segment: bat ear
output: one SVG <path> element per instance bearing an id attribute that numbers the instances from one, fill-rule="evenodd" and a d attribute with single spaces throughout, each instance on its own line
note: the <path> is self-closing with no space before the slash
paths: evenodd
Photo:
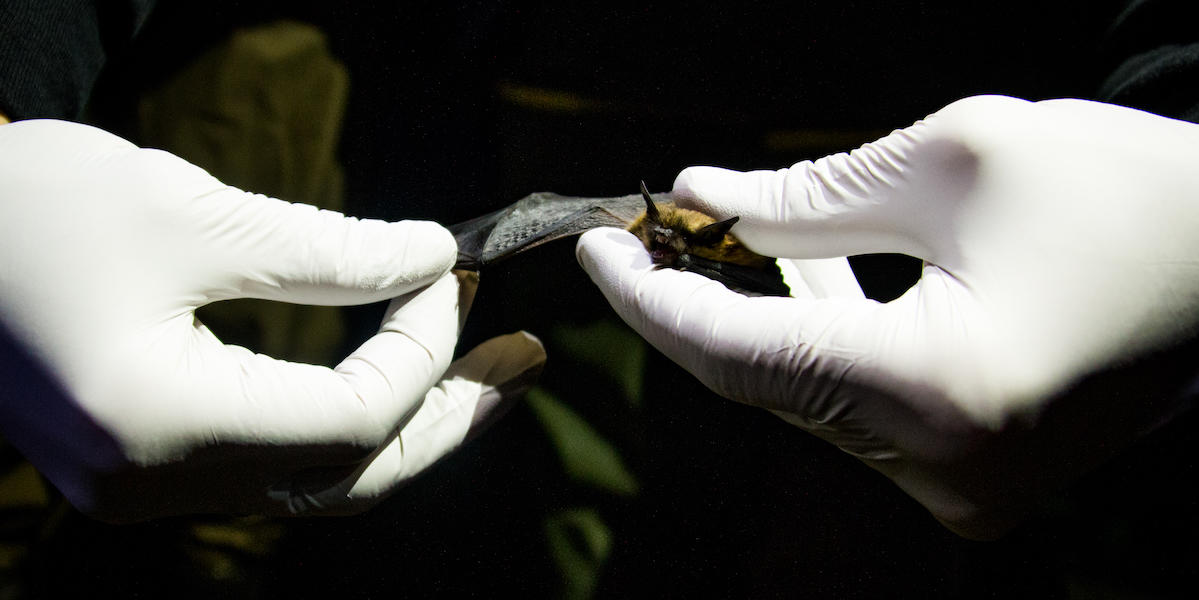
<path id="1" fill-rule="evenodd" d="M 642 180 L 640 183 L 640 191 L 647 205 L 646 212 L 647 221 L 648 220 L 655 223 L 661 223 L 658 209 L 647 189 L 645 182 Z"/>
<path id="2" fill-rule="evenodd" d="M 713 244 L 722 239 L 730 231 L 734 224 L 738 222 L 739 218 L 738 215 L 726 220 L 710 224 L 700 229 L 697 233 L 697 238 L 704 243 Z"/>

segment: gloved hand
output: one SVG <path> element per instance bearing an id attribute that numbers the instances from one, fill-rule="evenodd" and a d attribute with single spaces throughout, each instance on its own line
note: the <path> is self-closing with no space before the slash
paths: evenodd
<path id="1" fill-rule="evenodd" d="M 860 149 L 781 170 L 743 173 L 700 167 L 684 170 L 674 184 L 677 202 L 720 219 L 740 215 L 733 232 L 757 253 L 806 260 L 794 261 L 793 298 L 748 298 L 695 274 L 655 268 L 632 235 L 612 229 L 588 231 L 577 244 L 578 259 L 622 318 L 662 352 L 722 396 L 768 409 L 840 447 L 885 474 L 947 526 L 968 537 L 994 537 L 1009 527 L 1045 493 L 1106 458 L 1180 409 L 1194 374 L 1199 302 L 1199 126 L 1124 108 L 1070 99 L 1033 103 L 999 96 L 958 101 L 928 118 Z M 887 304 L 864 299 L 843 256 L 865 253 L 902 253 L 925 260 L 921 278 L 905 295 Z"/>
<path id="2" fill-rule="evenodd" d="M 5 435 L 81 509 L 106 519 L 127 520 L 190 512 L 343 513 L 364 510 L 473 435 L 535 379 L 546 357 L 537 339 L 521 333 L 490 340 L 451 365 L 453 349 L 477 280 L 449 273 L 457 252 L 450 233 L 434 223 L 361 220 L 239 191 L 167 152 L 143 149 L 92 127 L 56 121 L 26 121 L 0 126 L 0 345 L 0 425 Z M 194 317 L 196 307 L 240 296 L 332 306 L 392 299 L 379 331 L 335 368 L 283 362 L 223 344 Z"/>

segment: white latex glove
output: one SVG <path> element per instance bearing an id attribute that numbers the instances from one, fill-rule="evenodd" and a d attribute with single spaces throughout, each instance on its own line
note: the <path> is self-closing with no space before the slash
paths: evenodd
<path id="1" fill-rule="evenodd" d="M 685 169 L 674 183 L 677 202 L 721 218 L 741 216 L 733 232 L 759 254 L 816 260 L 794 262 L 801 277 L 791 279 L 794 298 L 748 298 L 695 274 L 655 268 L 632 235 L 614 229 L 589 231 L 578 243 L 579 260 L 620 316 L 657 348 L 724 397 L 766 408 L 842 448 L 888 476 L 952 530 L 971 537 L 991 537 L 1004 531 L 1037 499 L 1162 422 L 1184 403 L 1182 392 L 1198 371 L 1194 340 L 1199 320 L 1199 126 L 1124 108 L 1070 99 L 1033 103 L 1003 97 L 978 97 L 957 102 L 915 125 L 859 149 L 781 170 L 740 173 L 704 167 Z M 883 304 L 863 298 L 843 256 L 862 253 L 903 253 L 925 260 L 921 280 L 899 299 Z"/>
<path id="2" fill-rule="evenodd" d="M 57 121 L 26 121 L 0 126 L 0 394 L 0 424 L 4 434 L 81 509 L 106 519 L 123 520 L 190 512 L 343 513 L 363 510 L 458 446 L 535 378 L 545 358 L 539 342 L 525 333 L 495 338 L 450 365 L 460 325 L 478 280 L 449 273 L 457 252 L 450 233 L 434 223 L 360 220 L 237 190 L 167 152 L 141 149 L 95 128 Z M 283 362 L 222 343 L 193 315 L 196 307 L 240 296 L 333 306 L 393 299 L 378 333 L 335 368 Z"/>

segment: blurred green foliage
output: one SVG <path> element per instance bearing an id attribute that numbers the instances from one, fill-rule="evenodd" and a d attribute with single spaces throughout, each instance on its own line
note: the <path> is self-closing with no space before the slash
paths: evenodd
<path id="1" fill-rule="evenodd" d="M 642 401 L 643 384 L 646 371 L 645 364 L 647 351 L 645 342 L 630 329 L 615 319 L 607 318 L 588 323 L 573 325 L 557 325 L 551 330 L 550 339 L 569 358 L 609 378 L 617 383 L 624 396 L 623 400 L 635 409 Z"/>
<path id="2" fill-rule="evenodd" d="M 560 511 L 547 517 L 545 528 L 551 554 L 562 576 L 562 597 L 573 600 L 589 598 L 593 595 L 598 585 L 604 564 L 612 548 L 612 533 L 596 510 L 588 507 Z"/>
<path id="3" fill-rule="evenodd" d="M 535 387 L 528 392 L 526 400 L 545 429 L 560 457 L 566 473 L 577 482 L 619 495 L 635 495 L 638 487 L 636 479 L 622 461 L 616 448 L 575 412 L 540 388 Z"/>

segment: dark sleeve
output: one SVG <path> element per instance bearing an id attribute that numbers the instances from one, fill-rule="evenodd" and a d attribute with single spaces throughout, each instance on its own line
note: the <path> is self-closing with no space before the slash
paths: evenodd
<path id="1" fill-rule="evenodd" d="M 1097 93 L 1098 100 L 1141 109 L 1170 117 L 1199 122 L 1199 8 L 1194 0 L 1126 0 L 1109 30 L 1104 43 L 1104 56 L 1110 72 Z"/>
<path id="2" fill-rule="evenodd" d="M 43 118 L 76 119 L 83 109 L 95 80 L 108 57 L 126 47 L 152 7 L 154 0 L 0 0 L 0 110 L 12 119 Z"/>

